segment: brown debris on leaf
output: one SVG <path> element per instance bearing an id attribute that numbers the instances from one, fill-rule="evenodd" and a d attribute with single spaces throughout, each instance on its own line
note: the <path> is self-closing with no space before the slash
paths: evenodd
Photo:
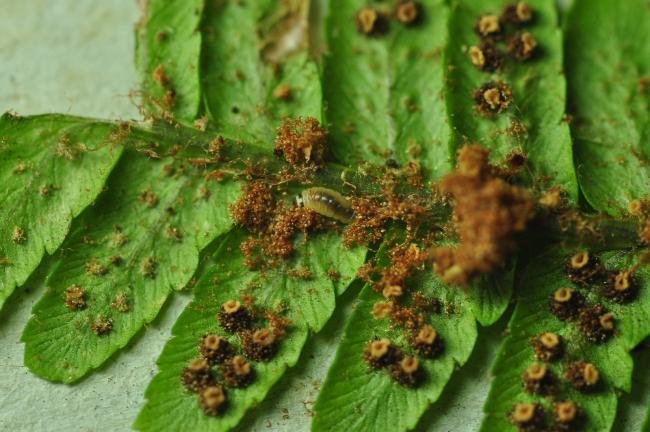
<path id="1" fill-rule="evenodd" d="M 242 186 L 242 193 L 238 200 L 231 205 L 229 210 L 236 224 L 246 228 L 253 232 L 261 232 L 268 226 L 273 216 L 275 205 L 275 200 L 268 186 L 260 181 L 253 181 Z"/>
<path id="2" fill-rule="evenodd" d="M 293 240 L 296 234 L 301 233 L 306 234 L 310 232 L 325 230 L 330 225 L 326 219 L 308 208 L 293 207 L 277 212 L 265 235 L 262 237 L 262 249 L 267 255 L 285 259 L 290 257 L 294 250 Z"/>
<path id="3" fill-rule="evenodd" d="M 321 166 L 325 155 L 327 136 L 327 130 L 321 126 L 316 118 L 308 117 L 306 118 L 286 118 L 277 131 L 275 142 L 275 150 L 276 155 L 281 156 L 292 165 L 304 165 Z"/>
<path id="4" fill-rule="evenodd" d="M 461 242 L 455 247 L 446 246 L 433 248 L 430 252 L 436 272 L 445 282 L 453 284 L 468 284 L 476 275 L 489 273 L 503 265 L 516 246 L 515 236 L 526 228 L 526 224 L 533 214 L 535 204 L 524 189 L 510 184 L 495 176 L 496 169 L 488 163 L 489 151 L 478 146 L 465 146 L 460 150 L 456 170 L 444 177 L 440 185 L 440 190 L 454 200 L 453 220 Z"/>
<path id="5" fill-rule="evenodd" d="M 343 236 L 343 242 L 346 247 L 357 245 L 369 245 L 382 239 L 386 231 L 387 224 L 392 221 L 400 221 L 404 223 L 406 230 L 406 240 L 413 240 L 417 233 L 419 227 L 426 223 L 430 218 L 428 211 L 427 204 L 417 197 L 413 196 L 402 196 L 395 192 L 393 179 L 386 179 L 381 186 L 383 196 L 381 200 L 374 199 L 367 197 L 356 197 L 351 200 L 354 217 L 346 227 Z"/>

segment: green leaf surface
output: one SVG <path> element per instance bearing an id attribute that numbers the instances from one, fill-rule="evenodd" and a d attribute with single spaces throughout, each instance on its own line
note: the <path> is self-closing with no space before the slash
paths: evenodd
<path id="1" fill-rule="evenodd" d="M 650 25 L 650 2 L 646 0 L 633 0 L 622 2 L 603 0 L 577 0 L 568 17 L 566 28 L 566 67 L 569 86 L 569 104 L 573 117 L 572 128 L 575 144 L 577 169 L 581 188 L 588 202 L 596 209 L 615 215 L 626 211 L 630 200 L 650 196 Z"/>
<path id="2" fill-rule="evenodd" d="M 106 192 L 80 216 L 71 233 L 62 246 L 58 263 L 47 279 L 48 290 L 35 307 L 21 339 L 25 342 L 25 363 L 35 374 L 53 381 L 73 382 L 100 365 L 121 348 L 147 323 L 154 319 L 172 290 L 181 289 L 188 283 L 198 264 L 200 251 L 215 238 L 230 229 L 232 224 L 227 207 L 239 194 L 239 184 L 228 181 L 220 183 L 204 180 L 206 170 L 192 167 L 183 159 L 184 151 L 170 155 L 171 145 L 158 135 L 141 134 L 146 141 L 142 145 L 162 144 L 156 149 L 162 155 L 160 159 L 151 159 L 133 150 L 127 150 L 106 183 Z M 69 310 L 64 303 L 65 291 L 74 284 L 86 290 L 86 307 L 81 310 Z M 102 336 L 91 331 L 91 325 L 100 314 L 112 322 L 112 330 Z M 117 296 L 124 296 L 129 310 L 125 313 L 114 306 Z M 114 257 L 120 257 L 121 262 L 114 264 Z"/>
<path id="3" fill-rule="evenodd" d="M 144 8 L 142 21 L 138 25 L 136 39 L 136 65 L 141 78 L 144 105 L 155 113 L 161 109 L 169 109 L 178 121 L 192 122 L 199 112 L 201 97 L 199 62 L 200 63 L 202 36 L 199 30 L 205 0 L 149 0 L 142 3 Z M 167 91 L 173 91 L 175 102 L 172 107 L 164 106 L 163 99 Z M 161 84 L 160 79 L 154 79 L 154 72 L 161 66 L 168 82 Z"/>
<path id="4" fill-rule="evenodd" d="M 564 273 L 564 264 L 573 253 L 555 247 L 534 258 L 518 277 L 519 282 L 517 304 L 509 325 L 509 334 L 504 341 L 493 368 L 494 379 L 484 410 L 486 415 L 481 431 L 502 431 L 517 430 L 508 422 L 507 415 L 515 402 L 540 401 L 548 407 L 549 401 L 525 393 L 522 386 L 522 373 L 535 359 L 530 339 L 541 332 L 555 332 L 563 338 L 564 352 L 562 359 L 549 364 L 558 384 L 557 400 L 574 400 L 585 413 L 584 431 L 607 431 L 612 427 L 617 409 L 617 388 L 630 392 L 633 362 L 629 352 L 650 333 L 650 267 L 642 267 L 635 274 L 641 285 L 638 298 L 631 303 L 622 305 L 601 300 L 597 289 L 581 291 L 591 304 L 602 303 L 615 315 L 617 333 L 607 342 L 597 345 L 587 342 L 574 325 L 558 320 L 549 309 L 549 299 L 557 288 L 572 285 Z M 568 362 L 582 360 L 593 363 L 599 370 L 602 382 L 601 388 L 592 393 L 581 393 L 573 389 L 563 378 Z M 636 260 L 629 252 L 615 251 L 603 253 L 600 258 L 607 269 L 628 269 Z"/>
<path id="5" fill-rule="evenodd" d="M 500 14 L 504 4 L 503 0 L 454 0 L 449 25 L 450 40 L 444 51 L 445 63 L 448 71 L 445 90 L 454 146 L 458 147 L 468 143 L 479 144 L 492 150 L 491 158 L 495 161 L 503 161 L 514 149 L 526 154 L 532 185 L 540 189 L 555 185 L 562 186 L 572 201 L 577 200 L 578 188 L 573 164 L 572 147 L 569 127 L 564 119 L 566 100 L 566 84 L 562 69 L 562 36 L 557 24 L 558 17 L 554 2 L 543 0 L 532 0 L 527 2 L 533 10 L 533 23 L 525 29 L 537 39 L 538 47 L 536 54 L 528 61 L 519 63 L 512 60 L 506 60 L 501 71 L 493 73 L 481 71 L 471 63 L 468 52 L 470 47 L 481 43 L 473 28 L 476 21 L 482 14 Z M 512 90 L 512 100 L 507 110 L 490 118 L 485 118 L 477 112 L 474 106 L 474 91 L 489 81 L 504 81 Z M 505 51 L 506 43 L 498 43 L 499 50 Z M 515 33 L 509 26 L 507 32 L 508 38 Z"/>
<path id="6" fill-rule="evenodd" d="M 650 364 L 650 348 L 647 340 L 633 351 L 632 356 L 634 363 L 634 369 L 632 379 L 632 388 L 630 393 L 622 394 L 620 398 L 615 422 L 612 430 L 617 431 L 646 431 L 643 426 L 648 414 L 648 410 L 650 407 L 650 374 L 648 374 L 648 364 Z"/>
<path id="7" fill-rule="evenodd" d="M 322 107 L 320 82 L 317 68 L 304 51 L 309 3 L 305 1 L 276 2 L 272 0 L 261 0 L 240 2 L 220 0 L 207 3 L 202 28 L 204 43 L 201 71 L 201 84 L 203 89 L 205 110 L 219 132 L 232 139 L 241 139 L 251 144 L 260 144 L 267 148 L 272 145 L 276 129 L 283 117 L 309 116 L 320 119 Z M 287 85 L 291 90 L 292 97 L 288 100 L 279 99 L 273 94 L 278 85 Z"/>
<path id="8" fill-rule="evenodd" d="M 422 385 L 414 389 L 404 387 L 394 381 L 383 371 L 376 372 L 371 370 L 362 358 L 364 346 L 375 337 L 382 338 L 387 337 L 402 348 L 409 347 L 403 332 L 396 329 L 387 319 L 377 320 L 371 315 L 373 304 L 385 299 L 368 286 L 361 291 L 359 304 L 350 318 L 325 382 L 314 407 L 315 415 L 312 425 L 312 431 L 349 430 L 400 431 L 413 429 L 422 415 L 430 405 L 438 399 L 455 369 L 466 362 L 472 352 L 477 336 L 476 319 L 487 325 L 496 321 L 508 305 L 512 283 L 512 272 L 506 270 L 499 281 L 485 279 L 478 281 L 470 289 L 445 286 L 433 273 L 429 271 L 410 284 L 423 293 L 439 300 L 444 307 L 442 313 L 428 314 L 427 320 L 438 332 L 444 344 L 444 350 L 439 358 L 432 360 L 419 358 L 427 376 Z M 482 292 L 492 290 L 490 296 Z"/>
<path id="9" fill-rule="evenodd" d="M 89 205 L 102 190 L 105 180 L 122 152 L 122 147 L 112 145 L 107 139 L 116 124 L 58 115 L 47 115 L 22 118 L 5 113 L 0 119 L 0 222 L 0 309 L 16 286 L 24 283 L 37 266 L 45 253 L 53 254 L 66 236 L 73 218 Z"/>
<path id="10" fill-rule="evenodd" d="M 297 280 L 288 276 L 283 269 L 273 269 L 263 273 L 249 271 L 244 267 L 238 245 L 244 237 L 242 232 L 234 231 L 217 242 L 202 265 L 195 289 L 195 298 L 182 314 L 172 330 L 173 338 L 165 347 L 158 361 L 160 370 L 149 386 L 145 394 L 147 402 L 135 423 L 135 428 L 144 431 L 191 430 L 196 431 L 227 430 L 237 425 L 248 409 L 262 401 L 272 386 L 298 359 L 309 332 L 320 330 L 334 311 L 336 294 L 349 284 L 365 257 L 365 251 L 361 248 L 350 250 L 343 248 L 337 234 L 316 235 L 307 241 L 301 240 L 291 265 L 308 267 L 314 275 L 308 280 Z M 228 389 L 229 408 L 219 417 L 206 417 L 198 406 L 196 395 L 186 392 L 180 381 L 180 373 L 187 363 L 198 355 L 197 348 L 201 335 L 210 332 L 226 336 L 215 317 L 222 303 L 230 299 L 238 299 L 243 292 L 250 294 L 258 305 L 271 308 L 279 304 L 286 305 L 286 316 L 291 322 L 286 337 L 282 339 L 278 354 L 268 363 L 254 363 L 256 378 L 250 386 L 244 389 Z M 332 268 L 342 275 L 336 282 L 330 280 L 325 273 Z M 231 342 L 238 344 L 232 337 Z"/>
<path id="11" fill-rule="evenodd" d="M 445 28 L 449 12 L 446 2 L 439 0 L 422 1 L 420 22 L 407 27 L 394 20 L 390 20 L 388 33 L 374 37 L 366 36 L 358 32 L 355 23 L 356 14 L 362 7 L 373 6 L 384 12 L 391 12 L 392 5 L 385 2 L 358 0 L 331 0 L 326 23 L 326 36 L 328 51 L 324 58 L 323 89 L 326 106 L 326 118 L 330 128 L 332 151 L 338 160 L 352 166 L 364 162 L 383 163 L 389 156 L 401 163 L 418 160 L 425 172 L 436 179 L 451 169 L 454 150 L 449 147 L 449 132 L 442 89 L 444 85 L 442 51 L 447 39 Z"/>

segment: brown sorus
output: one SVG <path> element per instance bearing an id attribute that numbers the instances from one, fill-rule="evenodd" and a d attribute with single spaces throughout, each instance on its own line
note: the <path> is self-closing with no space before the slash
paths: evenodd
<path id="1" fill-rule="evenodd" d="M 574 283 L 584 286 L 588 286 L 600 281 L 603 276 L 603 269 L 597 256 L 591 254 L 587 251 L 580 251 L 572 256 L 567 262 L 565 266 L 565 270 L 568 277 Z"/>
<path id="2" fill-rule="evenodd" d="M 201 358 L 197 358 L 190 361 L 182 371 L 181 374 L 181 382 L 186 389 L 192 392 L 197 392 L 206 387 L 213 385 L 215 381 L 207 361 Z"/>
<path id="3" fill-rule="evenodd" d="M 482 115 L 489 118 L 496 114 L 504 112 L 508 107 L 512 97 L 512 93 L 510 87 L 502 81 L 491 81 L 484 84 L 474 91 L 475 109 Z"/>
<path id="4" fill-rule="evenodd" d="M 650 246 L 650 219 L 647 219 L 644 223 L 643 222 L 639 231 L 639 240 L 640 238 L 642 244 L 649 246 Z"/>
<path id="5" fill-rule="evenodd" d="M 473 46 L 469 48 L 468 53 L 472 64 L 482 71 L 493 72 L 501 68 L 503 61 L 503 55 L 498 49 L 493 40 L 485 40 L 478 46 Z"/>
<path id="6" fill-rule="evenodd" d="M 141 191 L 138 197 L 138 201 L 144 205 L 148 208 L 154 208 L 158 203 L 158 199 L 155 193 L 152 188 L 148 188 L 142 191 Z"/>
<path id="7" fill-rule="evenodd" d="M 372 313 L 371 311 L 372 316 L 376 319 L 380 319 L 390 315 L 393 311 L 394 306 L 391 301 L 384 301 L 380 302 L 376 302 L 373 306 Z"/>
<path id="8" fill-rule="evenodd" d="M 92 257 L 89 261 L 85 263 L 85 269 L 86 273 L 91 275 L 98 276 L 102 276 L 108 273 L 109 269 L 105 266 L 99 263 L 96 258 Z"/>
<path id="9" fill-rule="evenodd" d="M 280 100 L 287 101 L 292 100 L 293 96 L 293 91 L 291 87 L 287 84 L 284 83 L 277 85 L 273 91 L 273 97 Z"/>
<path id="10" fill-rule="evenodd" d="M 417 24 L 420 20 L 422 15 L 422 8 L 419 2 L 410 0 L 398 0 L 396 5 L 394 14 L 396 19 L 401 23 L 407 25 L 413 25 Z"/>
<path id="11" fill-rule="evenodd" d="M 249 310 L 236 300 L 228 300 L 221 305 L 220 310 L 217 315 L 217 318 L 222 328 L 230 333 L 239 332 L 243 330 L 250 329 L 253 323 L 253 317 Z"/>
<path id="12" fill-rule="evenodd" d="M 477 20 L 474 26 L 474 30 L 480 37 L 485 38 L 500 38 L 502 31 L 501 25 L 499 19 L 496 15 L 489 14 L 485 14 L 480 16 Z"/>
<path id="13" fill-rule="evenodd" d="M 531 22 L 533 17 L 533 12 L 530 6 L 525 2 L 521 1 L 519 2 L 506 4 L 503 9 L 500 17 L 502 22 L 518 25 L 523 25 L 527 24 Z"/>
<path id="14" fill-rule="evenodd" d="M 221 365 L 221 371 L 225 384 L 230 387 L 241 388 L 248 386 L 254 380 L 254 370 L 242 355 L 236 355 Z"/>
<path id="15" fill-rule="evenodd" d="M 390 366 L 400 360 L 402 356 L 398 349 L 394 347 L 389 339 L 385 338 L 381 339 L 376 339 L 367 344 L 363 352 L 363 357 L 367 364 L 374 369 L 378 369 Z"/>
<path id="16" fill-rule="evenodd" d="M 443 348 L 442 341 L 437 332 L 431 325 L 423 325 L 414 337 L 411 344 L 412 347 L 416 352 L 424 357 L 431 358 L 435 358 L 442 352 Z"/>
<path id="17" fill-rule="evenodd" d="M 151 279 L 155 279 L 156 275 L 156 269 L 157 263 L 153 257 L 147 257 L 141 264 L 140 271 L 143 276 Z"/>
<path id="18" fill-rule="evenodd" d="M 424 373 L 417 358 L 413 356 L 406 356 L 398 362 L 391 365 L 389 371 L 394 380 L 403 386 L 413 388 L 418 386 L 424 379 Z"/>
<path id="19" fill-rule="evenodd" d="M 200 390 L 198 397 L 199 405 L 206 416 L 217 416 L 225 410 L 227 406 L 227 396 L 223 387 L 219 385 L 211 385 Z"/>
<path id="20" fill-rule="evenodd" d="M 26 239 L 26 234 L 24 230 L 21 227 L 15 226 L 12 231 L 11 240 L 16 244 L 20 245 L 25 243 Z"/>
<path id="21" fill-rule="evenodd" d="M 364 7 L 357 12 L 355 19 L 359 33 L 369 36 L 380 36 L 384 34 L 388 31 L 389 25 L 388 20 L 385 14 L 373 8 L 368 7 Z"/>
<path id="22" fill-rule="evenodd" d="M 322 165 L 326 148 L 327 134 L 327 130 L 321 126 L 318 120 L 312 117 L 300 118 L 286 118 L 278 129 L 276 134 L 274 151 L 276 155 L 281 156 L 289 163 L 293 165 L 311 165 L 318 166 Z"/>
<path id="23" fill-rule="evenodd" d="M 534 363 L 524 371 L 522 377 L 524 391 L 532 394 L 547 395 L 553 394 L 555 390 L 553 375 L 549 368 L 544 363 Z"/>
<path id="24" fill-rule="evenodd" d="M 566 193 L 562 187 L 558 186 L 554 186 L 542 192 L 538 200 L 538 202 L 541 206 L 550 211 L 555 211 L 560 209 L 564 207 L 567 201 L 566 197 Z"/>
<path id="25" fill-rule="evenodd" d="M 561 320 L 569 320 L 577 318 L 581 309 L 584 304 L 584 298 L 581 293 L 571 288 L 563 287 L 556 290 L 550 299 L 550 308 L 552 313 Z"/>
<path id="26" fill-rule="evenodd" d="M 521 432 L 541 432 L 544 428 L 544 411 L 542 406 L 537 403 L 517 403 L 513 405 L 508 417 L 511 423 Z"/>
<path id="27" fill-rule="evenodd" d="M 533 35 L 529 32 L 522 32 L 513 36 L 508 43 L 508 54 L 514 59 L 518 61 L 525 61 L 530 59 L 535 53 L 537 46 L 537 42 Z"/>
<path id="28" fill-rule="evenodd" d="M 578 317 L 578 327 L 586 339 L 593 343 L 601 343 L 607 340 L 614 333 L 615 325 L 613 314 L 607 311 L 606 308 L 601 305 L 595 305 L 582 308 Z"/>
<path id="29" fill-rule="evenodd" d="M 231 205 L 229 209 L 235 223 L 248 229 L 254 232 L 261 232 L 268 226 L 271 221 L 275 207 L 275 203 L 274 198 L 267 184 L 260 181 L 253 181 L 242 186 L 242 193 L 238 199 Z"/>
<path id="30" fill-rule="evenodd" d="M 578 361 L 570 364 L 565 373 L 565 377 L 571 384 L 575 388 L 583 392 L 591 391 L 596 389 L 600 381 L 600 375 L 598 369 L 593 364 L 582 361 Z"/>
<path id="31" fill-rule="evenodd" d="M 575 402 L 568 400 L 564 401 L 558 401 L 553 404 L 553 423 L 552 432 L 568 432 L 577 430 L 578 427 L 581 420 L 581 410 Z"/>
<path id="32" fill-rule="evenodd" d="M 83 288 L 75 284 L 73 284 L 65 290 L 64 301 L 66 307 L 71 310 L 80 310 L 86 308 L 86 290 Z"/>
<path id="33" fill-rule="evenodd" d="M 650 211 L 650 200 L 647 199 L 643 200 L 634 199 L 628 203 L 628 212 L 633 216 L 640 217 L 646 214 Z"/>
<path id="34" fill-rule="evenodd" d="M 264 362 L 270 361 L 275 355 L 278 349 L 278 339 L 270 329 L 265 328 L 252 331 L 248 331 L 242 334 L 242 349 L 247 357 L 253 360 Z"/>
<path id="35" fill-rule="evenodd" d="M 403 290 L 401 286 L 397 285 L 390 285 L 383 288 L 382 293 L 383 296 L 388 299 L 392 299 L 397 298 L 403 295 Z"/>
<path id="36" fill-rule="evenodd" d="M 123 259 L 121 256 L 117 255 L 114 255 L 110 257 L 110 259 L 111 263 L 115 266 L 118 267 L 123 263 Z"/>
<path id="37" fill-rule="evenodd" d="M 167 76 L 163 65 L 162 64 L 158 64 L 155 68 L 152 73 L 152 78 L 154 82 L 156 82 L 159 86 L 163 87 L 167 87 L 170 83 L 170 82 Z"/>
<path id="38" fill-rule="evenodd" d="M 98 336 L 102 336 L 108 334 L 112 330 L 113 326 L 113 321 L 109 318 L 102 314 L 99 314 L 92 318 L 88 318 L 88 323 L 93 333 Z"/>
<path id="39" fill-rule="evenodd" d="M 233 351 L 229 342 L 224 338 L 215 334 L 206 334 L 201 339 L 199 347 L 199 352 L 211 365 L 223 363 L 233 355 Z"/>
<path id="40" fill-rule="evenodd" d="M 624 303 L 630 301 L 636 296 L 638 289 L 638 285 L 632 274 L 632 272 L 628 270 L 617 272 L 610 272 L 608 275 L 603 292 L 605 297 L 618 303 Z"/>
<path id="41" fill-rule="evenodd" d="M 123 293 L 118 293 L 115 297 L 111 304 L 111 307 L 115 310 L 119 312 L 124 313 L 128 312 L 130 309 L 129 305 L 129 301 L 127 295 Z"/>
<path id="42" fill-rule="evenodd" d="M 515 149 L 508 153 L 506 157 L 507 169 L 507 174 L 512 175 L 516 174 L 523 168 L 527 161 L 526 155 L 519 149 Z"/>
<path id="43" fill-rule="evenodd" d="M 173 108 L 176 104 L 176 91 L 173 89 L 167 89 L 162 97 L 161 102 L 162 106 L 167 109 L 169 109 Z"/>
<path id="44" fill-rule="evenodd" d="M 560 335 L 550 332 L 545 332 L 534 337 L 531 341 L 536 359 L 546 362 L 557 360 L 562 355 L 563 349 L 562 339 Z"/>

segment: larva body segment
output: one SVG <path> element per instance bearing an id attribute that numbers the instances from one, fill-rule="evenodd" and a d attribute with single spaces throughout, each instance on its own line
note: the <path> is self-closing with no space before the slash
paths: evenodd
<path id="1" fill-rule="evenodd" d="M 352 219 L 354 214 L 349 200 L 336 191 L 321 187 L 313 187 L 303 191 L 296 199 L 297 205 L 310 209 L 319 214 L 336 220 L 345 223 L 349 223 Z"/>

